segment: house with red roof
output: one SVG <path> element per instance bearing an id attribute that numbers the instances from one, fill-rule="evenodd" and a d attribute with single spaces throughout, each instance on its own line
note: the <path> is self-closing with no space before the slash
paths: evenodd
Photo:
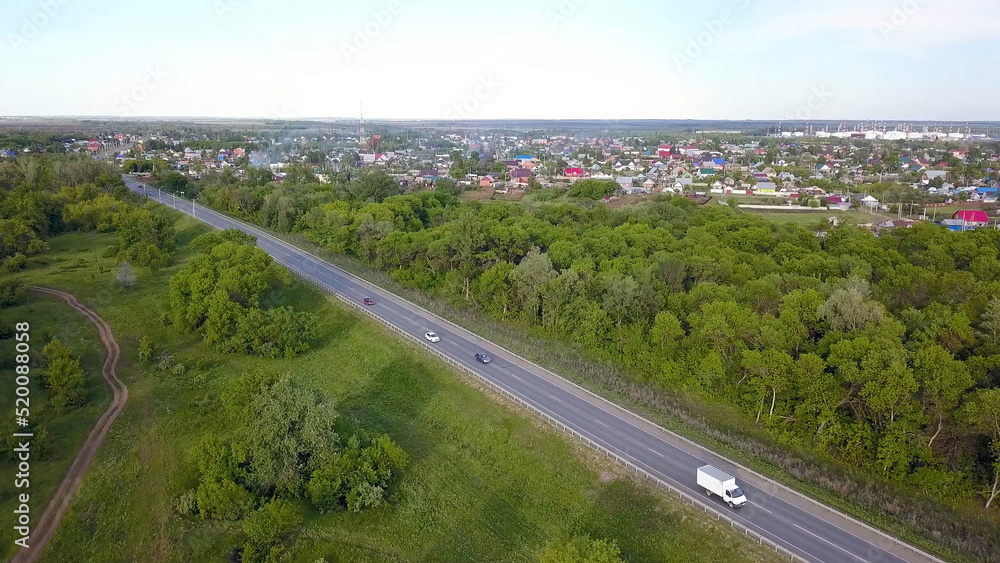
<path id="1" fill-rule="evenodd" d="M 987 226 L 989 223 L 989 218 L 987 212 L 983 210 L 960 210 L 953 215 L 952 219 L 964 221 L 969 226 Z"/>
<path id="2" fill-rule="evenodd" d="M 589 174 L 585 172 L 582 168 L 567 168 L 565 171 L 565 176 L 573 178 L 583 178 L 589 176 Z"/>
<path id="3" fill-rule="evenodd" d="M 671 154 L 672 150 L 672 145 L 664 144 L 666 145 L 661 145 L 658 149 L 658 156 L 661 158 L 669 158 Z"/>

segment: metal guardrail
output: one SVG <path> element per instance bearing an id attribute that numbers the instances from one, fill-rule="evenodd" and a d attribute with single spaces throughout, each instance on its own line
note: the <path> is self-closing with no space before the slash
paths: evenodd
<path id="1" fill-rule="evenodd" d="M 468 374 L 550 424 L 580 440 L 590 447 L 663 489 L 675 494 L 683 500 L 716 514 L 718 520 L 725 520 L 735 529 L 741 529 L 746 536 L 756 540 L 759 545 L 767 545 L 794 561 L 812 562 L 723 513 L 717 507 L 706 504 L 702 499 L 693 496 L 653 475 L 559 421 L 481 375 L 425 343 L 421 339 L 394 326 L 313 276 L 293 266 L 286 266 L 297 274 L 387 327 L 409 339 L 464 373 Z M 939 563 L 945 562 L 848 515 L 844 514 L 745 466 L 727 459 L 735 467 L 820 508 L 863 527 L 894 543 L 906 548 L 923 557 Z M 665 429 L 643 417 L 597 395 L 591 391 L 542 367 L 544 371 L 558 377 L 572 386 L 599 400 L 617 408 L 693 447 L 713 455 L 718 455 L 703 446 L 675 433 Z M 162 195 L 158 198 L 148 193 L 141 194 L 147 198 L 182 212 L 186 212 L 183 208 L 175 207 L 170 200 L 163 200 Z M 176 198 L 191 206 L 192 211 L 199 207 L 207 211 L 219 213 L 185 198 Z M 264 234 L 287 246 L 292 245 L 251 225 L 250 229 Z M 526 363 L 535 364 L 508 350 L 497 347 Z M 346 271 L 347 275 L 365 284 L 371 284 Z M 460 330 L 466 331 L 443 318 L 442 321 Z M 399 301 L 409 302 L 383 289 Z M 138 182 L 148 188 L 152 187 Z"/>

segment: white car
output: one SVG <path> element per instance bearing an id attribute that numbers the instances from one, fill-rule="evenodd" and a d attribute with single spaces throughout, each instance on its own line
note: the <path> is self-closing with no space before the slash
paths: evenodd
<path id="1" fill-rule="evenodd" d="M 432 343 L 437 343 L 441 341 L 440 337 L 433 332 L 427 332 L 424 336 L 426 340 Z"/>

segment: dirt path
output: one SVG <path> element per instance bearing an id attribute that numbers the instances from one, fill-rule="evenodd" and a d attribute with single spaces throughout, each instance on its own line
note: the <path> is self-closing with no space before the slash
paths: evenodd
<path id="1" fill-rule="evenodd" d="M 100 446 L 103 442 L 111 426 L 121 413 L 128 399 L 128 389 L 115 373 L 120 353 L 120 348 L 113 335 L 110 326 L 94 312 L 79 303 L 73 295 L 52 289 L 41 287 L 33 287 L 31 291 L 60 298 L 92 321 L 97 327 L 102 341 L 108 353 L 102 370 L 103 377 L 113 391 L 113 398 L 108 408 L 97 422 L 79 451 L 69 470 L 32 531 L 29 549 L 22 548 L 13 559 L 11 563 L 32 563 L 36 561 L 53 535 L 76 493 Z"/>

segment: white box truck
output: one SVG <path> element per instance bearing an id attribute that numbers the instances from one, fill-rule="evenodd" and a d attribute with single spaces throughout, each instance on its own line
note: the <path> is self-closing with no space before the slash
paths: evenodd
<path id="1" fill-rule="evenodd" d="M 737 486 L 735 477 L 731 476 L 720 470 L 710 465 L 706 465 L 697 469 L 697 484 L 705 489 L 707 494 L 720 496 L 731 508 L 743 506 L 748 502 L 742 490 Z"/>

